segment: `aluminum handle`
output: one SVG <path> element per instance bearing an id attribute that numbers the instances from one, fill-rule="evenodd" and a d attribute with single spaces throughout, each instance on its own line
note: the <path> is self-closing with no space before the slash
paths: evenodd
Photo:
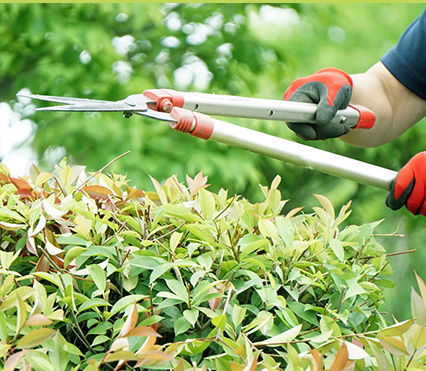
<path id="1" fill-rule="evenodd" d="M 188 109 L 195 112 L 199 112 L 210 115 L 251 118 L 293 122 L 310 123 L 316 124 L 316 115 L 317 105 L 313 103 L 306 103 L 276 100 L 270 99 L 250 98 L 233 96 L 198 93 L 192 93 L 178 92 L 184 97 L 184 108 Z M 331 123 L 340 123 L 345 122 L 351 127 L 356 126 L 360 117 L 359 112 L 355 109 L 349 107 L 343 110 L 339 110 Z"/>
<path id="2" fill-rule="evenodd" d="M 377 187 L 386 190 L 390 189 L 392 181 L 396 176 L 398 172 L 367 163 L 294 142 L 246 128 L 225 122 L 220 120 L 214 119 L 214 128 L 210 139 L 256 153 L 328 174 L 352 180 L 360 183 Z"/>

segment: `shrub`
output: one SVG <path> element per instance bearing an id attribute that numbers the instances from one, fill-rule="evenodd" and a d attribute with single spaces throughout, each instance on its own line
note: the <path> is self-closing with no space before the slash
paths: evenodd
<path id="1" fill-rule="evenodd" d="M 392 271 L 384 249 L 374 238 L 375 222 L 359 226 L 343 224 L 350 213 L 348 203 L 336 214 L 330 202 L 324 196 L 316 195 L 320 205 L 309 215 L 296 208 L 282 215 L 284 203 L 278 190 L 279 176 L 269 187 L 262 187 L 265 201 L 254 204 L 240 196 L 230 196 L 222 188 L 217 194 L 207 190 L 207 180 L 201 173 L 181 184 L 174 175 L 162 184 L 152 179 L 156 192 L 148 192 L 129 186 L 124 176 L 113 174 L 108 176 L 100 172 L 87 176 L 84 167 L 71 167 L 63 160 L 52 173 L 40 172 L 34 165 L 28 177 L 21 179 L 12 178 L 4 165 L 0 169 L 0 224 L 1 240 L 0 263 L 0 362 L 4 370 L 112 370 L 116 369 L 237 370 L 353 370 L 424 369 L 426 338 L 425 320 L 426 287 L 419 277 L 420 295 L 413 291 L 412 307 L 415 319 L 389 326 L 379 310 L 384 298 L 383 288 L 392 287 L 394 283 L 388 278 Z"/>

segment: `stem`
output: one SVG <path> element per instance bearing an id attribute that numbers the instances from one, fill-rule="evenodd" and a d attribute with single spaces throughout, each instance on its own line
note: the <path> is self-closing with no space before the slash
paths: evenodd
<path id="1" fill-rule="evenodd" d="M 154 307 L 152 291 L 152 285 L 150 285 L 149 288 L 149 292 L 150 306 L 151 316 L 155 315 L 154 314 Z"/>
<path id="2" fill-rule="evenodd" d="M 410 249 L 412 250 L 408 250 L 399 252 L 390 253 L 386 254 L 387 257 L 401 255 L 405 254 L 412 253 L 416 252 L 416 249 Z"/>
<path id="3" fill-rule="evenodd" d="M 215 220 L 219 218 L 232 204 L 236 199 L 239 196 L 235 195 L 231 200 L 227 206 L 217 215 L 216 216 L 214 219 Z"/>
<path id="4" fill-rule="evenodd" d="M 337 307 L 336 312 L 339 313 L 340 309 L 343 299 L 344 294 L 346 290 L 346 287 L 343 285 L 340 286 L 341 292 L 339 298 Z"/>
<path id="5" fill-rule="evenodd" d="M 120 155 L 112 160 L 91 176 L 84 182 L 78 187 L 77 187 L 70 193 L 73 194 L 79 191 L 91 180 L 95 177 L 112 164 L 123 157 L 130 153 L 130 151 L 126 151 L 126 152 Z"/>
<path id="6" fill-rule="evenodd" d="M 187 294 L 187 298 L 188 302 L 187 302 L 189 310 L 190 309 L 192 309 L 191 306 L 190 288 L 189 284 L 187 282 L 186 284 Z"/>
<path id="7" fill-rule="evenodd" d="M 73 318 L 75 328 L 79 331 L 75 331 L 73 327 L 73 331 L 78 335 L 80 339 L 91 352 L 95 354 L 96 353 L 90 344 L 78 323 L 76 316 L 71 306 L 70 311 L 70 312 Z M 66 286 L 61 274 L 58 275 L 58 276 L 64 288 L 64 290 Z"/>
<path id="8" fill-rule="evenodd" d="M 372 282 L 384 269 L 389 263 L 389 261 L 388 261 L 369 279 L 369 282 Z"/>

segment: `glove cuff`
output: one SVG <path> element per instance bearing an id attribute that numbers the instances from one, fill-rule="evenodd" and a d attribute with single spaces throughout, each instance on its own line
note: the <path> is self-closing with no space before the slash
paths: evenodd
<path id="1" fill-rule="evenodd" d="M 319 70 L 318 71 L 314 73 L 314 75 L 319 74 L 325 74 L 329 76 L 335 75 L 337 77 L 346 79 L 349 86 L 350 85 L 352 89 L 353 87 L 353 81 L 349 74 L 340 69 L 329 67 L 331 68 L 326 68 Z"/>

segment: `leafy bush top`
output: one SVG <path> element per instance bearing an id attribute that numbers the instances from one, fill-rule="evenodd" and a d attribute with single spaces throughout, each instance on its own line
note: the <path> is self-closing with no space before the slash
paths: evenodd
<path id="1" fill-rule="evenodd" d="M 394 286 L 388 278 L 391 270 L 385 251 L 372 235 L 377 223 L 342 226 L 350 213 L 348 203 L 336 215 L 332 205 L 324 196 L 316 195 L 320 205 L 309 215 L 295 209 L 282 216 L 284 204 L 278 189 L 279 177 L 268 187 L 262 187 L 265 201 L 253 204 L 239 195 L 230 197 L 222 188 L 217 194 L 207 190 L 207 179 L 200 174 L 181 183 L 173 176 L 162 185 L 153 178 L 155 193 L 129 187 L 124 176 L 113 174 L 108 176 L 98 172 L 88 177 L 83 167 L 71 167 L 63 160 L 52 173 L 41 172 L 34 166 L 26 179 L 11 178 L 5 166 L 0 167 L 0 225 L 1 239 L 0 262 L 0 362 L 5 370 L 21 369 L 48 370 L 169 369 L 182 370 L 303 370 L 310 367 L 314 370 L 387 369 L 388 365 L 399 363 L 401 370 L 408 365 L 422 369 L 426 340 L 424 295 L 412 294 L 416 319 L 397 324 L 389 328 L 378 309 L 384 298 L 383 288 Z M 409 333 L 414 337 L 401 338 Z"/>

